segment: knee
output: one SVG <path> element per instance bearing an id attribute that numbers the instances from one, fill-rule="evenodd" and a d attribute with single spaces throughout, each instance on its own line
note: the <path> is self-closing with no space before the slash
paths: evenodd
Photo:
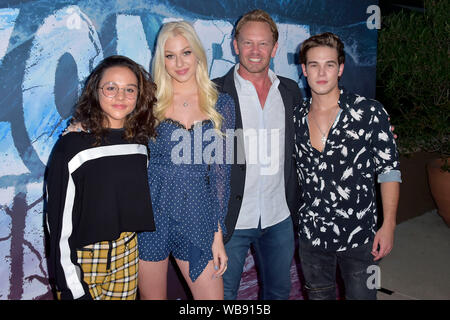
<path id="1" fill-rule="evenodd" d="M 306 283 L 308 284 L 305 284 L 304 288 L 307 294 L 309 300 L 336 300 L 336 288 L 335 284 L 323 285 L 313 285 Z"/>

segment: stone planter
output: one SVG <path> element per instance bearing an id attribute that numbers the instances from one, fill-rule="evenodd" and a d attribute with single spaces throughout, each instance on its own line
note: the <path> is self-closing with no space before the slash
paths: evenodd
<path id="1" fill-rule="evenodd" d="M 427 165 L 431 160 L 436 158 L 435 154 L 421 152 L 406 156 L 400 156 L 400 168 L 402 176 L 402 181 L 400 189 L 400 196 L 397 217 L 397 223 L 402 223 L 402 222 L 421 215 L 426 212 L 436 209 L 436 205 L 432 197 L 428 182 Z M 379 201 L 379 206 L 381 209 L 381 198 Z"/>

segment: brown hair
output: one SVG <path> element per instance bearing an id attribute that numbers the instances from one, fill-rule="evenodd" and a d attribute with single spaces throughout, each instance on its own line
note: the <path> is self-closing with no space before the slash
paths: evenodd
<path id="1" fill-rule="evenodd" d="M 157 88 L 150 75 L 143 67 L 127 57 L 118 55 L 114 55 L 106 58 L 98 64 L 96 68 L 91 73 L 87 79 L 81 95 L 75 107 L 75 111 L 70 123 L 81 123 L 83 128 L 96 136 L 96 145 L 100 144 L 101 141 L 106 132 L 104 125 L 106 117 L 99 103 L 99 85 L 104 73 L 108 68 L 115 67 L 125 67 L 131 70 L 136 76 L 138 83 L 138 95 L 136 101 L 136 107 L 126 118 L 124 126 L 124 138 L 129 141 L 147 144 L 150 138 L 156 136 L 155 126 L 156 124 L 156 119 L 153 114 L 153 107 L 156 102 L 155 93 Z"/>
<path id="2" fill-rule="evenodd" d="M 338 61 L 339 65 L 345 63 L 345 56 L 344 45 L 338 36 L 330 32 L 320 33 L 309 38 L 302 43 L 300 51 L 300 64 L 307 64 L 306 58 L 308 50 L 312 48 L 321 46 L 325 46 L 336 49 L 338 54 Z"/>
<path id="3" fill-rule="evenodd" d="M 256 9 L 245 14 L 241 17 L 236 25 L 234 35 L 234 36 L 237 41 L 240 31 L 245 23 L 252 21 L 257 22 L 264 22 L 268 23 L 272 32 L 274 44 L 278 41 L 278 35 L 279 37 L 278 30 L 276 24 L 273 20 L 268 13 L 260 9 Z"/>

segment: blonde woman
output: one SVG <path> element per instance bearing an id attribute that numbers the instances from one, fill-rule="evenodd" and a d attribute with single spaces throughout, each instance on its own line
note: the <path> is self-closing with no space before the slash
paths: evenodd
<path id="1" fill-rule="evenodd" d="M 229 196 L 230 164 L 226 164 L 226 129 L 234 129 L 234 102 L 230 96 L 218 93 L 208 76 L 206 55 L 194 28 L 186 21 L 166 23 L 159 32 L 153 64 L 153 74 L 157 88 L 157 105 L 154 112 L 158 122 L 156 139 L 150 142 L 149 181 L 156 226 L 156 232 L 145 232 L 138 235 L 138 241 L 140 258 L 139 281 L 140 299 L 167 299 L 167 275 L 169 254 L 173 255 L 195 299 L 223 299 L 223 284 L 221 275 L 226 271 L 227 257 L 223 242 L 223 235 L 226 231 L 224 225 L 224 218 L 227 211 Z"/>

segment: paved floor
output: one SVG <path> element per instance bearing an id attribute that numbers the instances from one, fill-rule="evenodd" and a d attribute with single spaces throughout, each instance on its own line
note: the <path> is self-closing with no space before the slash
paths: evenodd
<path id="1" fill-rule="evenodd" d="M 435 210 L 401 223 L 396 227 L 394 250 L 380 263 L 381 275 L 381 285 L 382 289 L 378 294 L 378 300 L 437 300 L 450 300 L 450 230 Z"/>
<path id="2" fill-rule="evenodd" d="M 378 294 L 378 300 L 450 300 L 450 230 L 435 210 L 402 222 L 396 228 L 394 248 L 390 254 L 380 262 L 380 268 L 381 290 Z M 256 271 L 252 255 L 248 254 L 239 292 L 238 299 L 243 300 L 253 300 L 258 298 L 258 287 Z M 300 300 L 304 299 L 301 289 L 301 281 L 299 277 L 299 263 L 297 258 L 293 263 L 291 268 L 292 286 L 290 300 Z M 176 298 L 186 299 L 178 293 L 171 293 Z"/>

